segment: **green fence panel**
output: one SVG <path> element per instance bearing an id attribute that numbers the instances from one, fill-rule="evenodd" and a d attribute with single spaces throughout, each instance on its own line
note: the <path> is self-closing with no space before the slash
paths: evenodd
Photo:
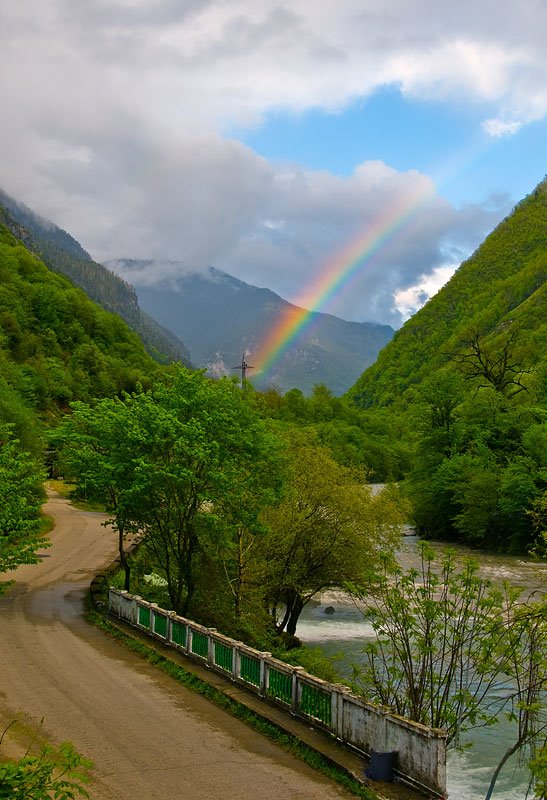
<path id="1" fill-rule="evenodd" d="M 256 686 L 260 686 L 260 660 L 244 654 L 241 654 L 240 659 L 240 677 L 246 681 Z"/>
<path id="2" fill-rule="evenodd" d="M 147 627 L 151 626 L 150 625 L 150 609 L 146 607 L 139 606 L 138 620 L 140 625 Z"/>
<path id="3" fill-rule="evenodd" d="M 300 710 L 304 713 L 322 722 L 327 725 L 331 726 L 331 698 L 330 694 L 309 685 L 303 683 L 300 701 Z"/>
<path id="4" fill-rule="evenodd" d="M 187 630 L 186 625 L 179 623 L 181 622 L 173 621 L 171 635 L 171 639 L 174 643 L 179 645 L 186 648 Z"/>
<path id="5" fill-rule="evenodd" d="M 167 633 L 167 619 L 164 615 L 159 615 L 155 613 L 154 616 L 153 627 L 154 633 L 155 633 L 161 636 L 166 637 Z"/>
<path id="6" fill-rule="evenodd" d="M 214 647 L 214 663 L 218 666 L 230 673 L 233 673 L 233 648 L 215 640 Z"/>
<path id="7" fill-rule="evenodd" d="M 268 684 L 268 694 L 290 705 L 292 701 L 292 676 L 278 671 L 271 668 L 269 669 Z"/>
<path id="8" fill-rule="evenodd" d="M 207 658 L 208 654 L 208 639 L 207 635 L 197 631 L 192 631 L 192 637 L 191 652 L 203 658 Z"/>

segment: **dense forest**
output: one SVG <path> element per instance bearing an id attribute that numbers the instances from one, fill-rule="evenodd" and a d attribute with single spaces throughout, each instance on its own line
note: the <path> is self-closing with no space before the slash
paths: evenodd
<path id="1" fill-rule="evenodd" d="M 535 550 L 545 553 L 545 531 L 547 527 L 547 419 L 547 181 L 543 182 L 494 230 L 473 256 L 461 266 L 450 281 L 399 331 L 347 395 L 355 407 L 383 412 L 392 425 L 399 419 L 402 438 L 412 453 L 410 464 L 405 465 L 405 489 L 413 504 L 413 520 L 422 535 L 461 542 L 480 548 L 519 553 Z"/>
<path id="2" fill-rule="evenodd" d="M 0 417 L 2 421 L 13 424 L 18 437 L 28 444 L 40 437 L 42 423 L 58 416 L 68 409 L 70 402 L 108 396 L 132 390 L 139 384 L 148 385 L 159 367 L 147 353 L 137 335 L 116 315 L 102 310 L 67 279 L 50 271 L 39 259 L 28 251 L 4 226 L 0 224 Z"/>

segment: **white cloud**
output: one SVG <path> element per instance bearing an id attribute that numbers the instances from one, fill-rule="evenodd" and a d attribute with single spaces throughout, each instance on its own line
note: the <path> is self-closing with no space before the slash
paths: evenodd
<path id="1" fill-rule="evenodd" d="M 456 264 L 437 267 L 428 275 L 422 275 L 419 280 L 415 285 L 403 290 L 398 291 L 394 294 L 395 306 L 397 310 L 401 315 L 403 320 L 407 319 L 411 316 L 439 291 L 439 290 L 452 276 L 459 265 Z"/>
<path id="2" fill-rule="evenodd" d="M 428 183 L 425 175 L 400 173 L 380 161 L 364 163 L 345 179 L 320 171 L 274 167 L 235 140 L 226 139 L 226 131 L 260 123 L 263 116 L 279 108 L 299 112 L 314 108 L 340 110 L 388 83 L 417 98 L 488 104 L 488 117 L 483 126 L 492 137 L 507 134 L 547 113 L 547 68 L 544 39 L 547 22 L 547 5 L 541 0 L 502 3 L 492 0 L 460 0 L 432 13 L 430 0 L 343 0 L 339 2 L 247 0 L 19 0 L 0 8 L 0 89 L 4 114 L 0 131 L 0 186 L 71 232 L 98 258 L 126 256 L 182 260 L 190 269 L 212 264 L 254 283 L 269 285 L 289 298 L 296 298 L 320 266 L 369 223 L 391 207 L 401 193 Z M 426 209 L 421 209 L 379 255 L 371 256 L 336 311 L 349 317 L 397 321 L 392 295 L 411 286 L 457 250 L 474 246 L 499 215 L 476 208 L 457 212 L 436 196 Z"/>
<path id="3" fill-rule="evenodd" d="M 484 130 L 491 136 L 495 138 L 499 138 L 508 135 L 513 135 L 522 127 L 522 123 L 518 121 L 510 121 L 497 118 L 484 120 L 483 125 Z"/>

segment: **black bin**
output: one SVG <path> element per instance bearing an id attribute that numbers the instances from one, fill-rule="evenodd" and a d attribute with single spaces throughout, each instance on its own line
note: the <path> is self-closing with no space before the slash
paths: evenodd
<path id="1" fill-rule="evenodd" d="M 371 751 L 370 756 L 370 764 L 365 771 L 365 776 L 371 780 L 389 782 L 393 782 L 393 772 L 397 755 L 397 751 L 379 752 L 375 751 Z"/>

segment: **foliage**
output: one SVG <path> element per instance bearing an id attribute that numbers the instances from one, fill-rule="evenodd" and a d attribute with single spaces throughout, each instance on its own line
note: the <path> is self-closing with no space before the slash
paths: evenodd
<path id="1" fill-rule="evenodd" d="M 511 354 L 521 370 L 533 367 L 537 374 L 541 373 L 547 357 L 547 324 L 544 318 L 547 268 L 547 180 L 545 180 L 504 219 L 473 255 L 462 264 L 450 281 L 403 326 L 380 353 L 374 365 L 367 369 L 348 394 L 361 407 L 405 405 L 413 401 L 413 388 L 447 364 L 454 355 L 465 351 L 468 343 L 478 334 L 488 351 L 513 336 L 515 344 Z"/>
<path id="2" fill-rule="evenodd" d="M 145 352 L 136 335 L 130 331 L 120 318 L 99 308 L 65 278 L 52 273 L 0 224 L 0 364 L 2 368 L 2 383 L 6 389 L 0 407 L 4 419 L 14 422 L 23 430 L 28 423 L 29 410 L 44 417 L 58 413 L 71 401 L 110 396 L 134 389 L 139 382 L 146 385 L 158 367 Z"/>
<path id="3" fill-rule="evenodd" d="M 387 567 L 378 576 L 375 584 L 359 596 L 366 602 L 365 616 L 371 621 L 378 638 L 364 647 L 365 667 L 355 675 L 357 683 L 372 700 L 395 709 L 396 713 L 432 727 L 445 729 L 449 743 L 470 726 L 491 721 L 492 713 L 481 704 L 496 685 L 507 659 L 507 654 L 502 660 L 506 601 L 514 604 L 516 597 L 495 590 L 477 576 L 477 566 L 467 562 L 460 573 L 455 570 L 453 555 L 446 555 L 438 571 L 433 564 L 434 553 L 423 546 L 421 568 L 407 571 Z"/>
<path id="4" fill-rule="evenodd" d="M 251 531 L 258 527 L 258 513 L 261 507 L 275 497 L 280 485 L 276 441 L 232 380 L 211 381 L 201 372 L 191 372 L 182 368 L 170 374 L 148 391 L 135 393 L 120 400 L 103 400 L 94 407 L 76 403 L 72 416 L 66 419 L 55 436 L 64 443 L 63 460 L 80 488 L 105 500 L 119 533 L 136 532 L 142 537 L 144 546 L 165 574 L 171 604 L 177 612 L 188 613 L 196 589 L 198 556 L 219 546 L 228 547 L 232 536 L 240 530 Z"/>
<path id="5" fill-rule="evenodd" d="M 37 756 L 27 754 L 18 761 L 0 761 L 0 798 L 7 800 L 51 800 L 73 800 L 78 797 L 90 797 L 83 785 L 89 782 L 89 771 L 93 764 L 76 752 L 70 743 L 64 742 L 57 749 L 46 744 Z"/>
<path id="6" fill-rule="evenodd" d="M 288 488 L 280 503 L 269 507 L 262 516 L 269 530 L 261 542 L 263 569 L 262 581 L 272 616 L 279 630 L 294 635 L 299 615 L 307 602 L 321 590 L 342 585 L 344 581 L 362 577 L 376 566 L 381 555 L 392 553 L 400 532 L 400 525 L 404 520 L 403 511 L 389 495 L 384 493 L 374 498 L 359 472 L 336 463 L 326 450 L 303 432 L 294 431 L 286 445 L 290 463 Z"/>
<path id="7" fill-rule="evenodd" d="M 17 440 L 12 437 L 10 426 L 0 424 L 0 574 L 15 569 L 22 564 L 38 563 L 37 550 L 49 546 L 49 542 L 41 533 L 40 509 L 44 496 L 42 486 L 43 474 L 37 461 L 28 453 L 19 451 Z M 4 585 L 0 583 L 0 593 Z"/>
<path id="8" fill-rule="evenodd" d="M 512 552 L 526 552 L 542 540 L 533 512 L 545 491 L 547 479 L 544 448 L 547 426 L 542 408 L 521 404 L 517 398 L 507 398 L 493 389 L 482 389 L 479 395 L 453 402 L 450 413 L 450 430 L 436 421 L 437 407 L 431 400 L 420 408 L 415 426 L 421 435 L 405 490 L 412 499 L 414 522 L 423 536 L 464 542 L 473 546 Z M 447 401 L 457 396 L 450 390 L 446 395 Z"/>
<path id="9" fill-rule="evenodd" d="M 86 292 L 87 296 L 105 310 L 119 315 L 139 336 L 149 354 L 162 364 L 180 360 L 184 365 L 190 365 L 189 355 L 183 343 L 170 331 L 166 329 L 141 310 L 133 287 L 105 267 L 93 261 L 87 252 L 67 233 L 52 223 L 46 222 L 23 205 L 14 201 L 0 190 L 0 218 L 14 235 L 30 250 L 38 255 L 51 270 L 65 276 Z"/>
<path id="10" fill-rule="evenodd" d="M 478 576 L 477 565 L 468 560 L 457 566 L 453 553 L 448 553 L 438 565 L 434 563 L 434 553 L 423 544 L 420 569 L 403 570 L 386 567 L 377 577 L 375 584 L 364 591 L 354 590 L 365 604 L 365 615 L 373 625 L 378 639 L 364 646 L 365 667 L 355 669 L 355 684 L 372 700 L 393 708 L 397 713 L 427 725 L 446 730 L 448 743 L 458 742 L 463 732 L 474 727 L 494 724 L 504 711 L 518 723 L 515 742 L 502 757 L 492 778 L 491 791 L 502 767 L 513 753 L 526 746 L 541 743 L 547 729 L 543 701 L 547 687 L 547 621 L 545 600 L 520 602 L 518 590 L 505 586 L 501 590 Z M 537 775 L 541 777 L 541 752 L 539 748 L 537 758 Z"/>
<path id="11" fill-rule="evenodd" d="M 547 181 L 543 182 L 507 217 L 434 298 L 409 319 L 348 394 L 354 405 L 365 409 L 380 406 L 389 419 L 402 421 L 401 432 L 411 457 L 404 472 L 408 480 L 407 494 L 413 502 L 415 526 L 422 535 L 462 542 L 478 547 L 510 552 L 541 551 L 543 536 L 531 516 L 546 488 L 547 324 L 545 314 L 547 263 Z"/>
<path id="12" fill-rule="evenodd" d="M 534 796 L 540 800 L 544 800 L 547 795 L 547 740 L 545 740 L 535 753 L 529 764 L 534 786 Z"/>
<path id="13" fill-rule="evenodd" d="M 410 466 L 410 446 L 403 436 L 404 420 L 393 417 L 381 409 L 358 409 L 343 398 L 336 397 L 321 383 L 314 387 L 312 394 L 308 399 L 299 389 L 292 389 L 284 395 L 273 389 L 255 395 L 255 402 L 262 415 L 275 420 L 289 428 L 296 426 L 315 431 L 320 443 L 327 447 L 336 461 L 345 466 L 363 468 L 367 474 L 367 479 L 373 482 L 384 482 L 400 479 Z"/>

